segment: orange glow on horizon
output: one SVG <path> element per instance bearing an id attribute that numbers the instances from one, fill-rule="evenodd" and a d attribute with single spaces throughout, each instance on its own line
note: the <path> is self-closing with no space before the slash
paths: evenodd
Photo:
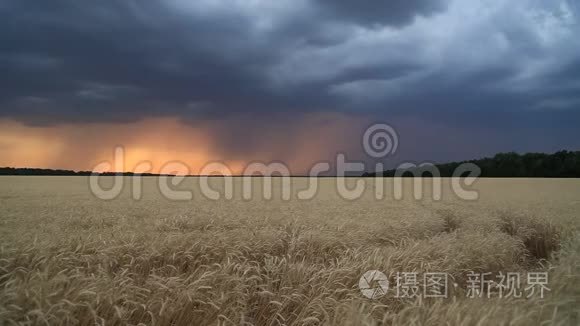
<path id="1" fill-rule="evenodd" d="M 179 162 L 187 166 L 187 171 L 173 171 L 179 174 L 198 174 L 207 163 L 214 162 L 224 163 L 234 175 L 242 173 L 246 165 L 254 160 L 268 163 L 272 161 L 282 161 L 289 165 L 292 173 L 304 173 L 318 160 L 333 157 L 334 149 L 331 145 L 337 143 L 345 143 L 358 144 L 358 137 L 352 138 L 345 134 L 344 130 L 358 123 L 363 127 L 365 122 L 335 114 L 320 114 L 297 119 L 291 124 L 285 121 L 273 126 L 249 125 L 248 129 L 254 129 L 254 142 L 242 149 L 237 149 L 235 145 L 244 141 L 245 127 L 240 134 L 224 121 L 190 125 L 182 122 L 176 118 L 150 118 L 131 123 L 84 123 L 47 126 L 31 126 L 10 120 L 0 120 L 0 166 L 60 169 L 80 171 L 96 171 L 100 163 L 105 162 L 113 163 L 115 148 L 122 147 L 124 151 L 124 164 L 121 169 L 125 172 L 138 172 L 161 173 L 163 167 L 172 162 Z M 142 162 L 149 162 L 151 167 L 150 171 L 138 171 Z M 223 144 L 223 140 L 234 140 L 235 144 Z"/>
<path id="2" fill-rule="evenodd" d="M 0 121 L 0 165 L 16 167 L 36 167 L 58 169 L 83 170 L 93 171 L 100 162 L 107 161 L 113 164 L 115 147 L 122 146 L 124 150 L 123 172 L 138 172 L 134 170 L 141 162 L 149 162 L 153 169 L 143 172 L 158 173 L 167 162 L 179 162 L 187 166 L 192 174 L 196 174 L 203 165 L 212 160 L 211 143 L 204 131 L 187 126 L 174 119 L 149 119 L 129 124 L 88 124 L 42 127 L 28 126 L 12 121 Z M 241 165 L 236 161 L 226 164 L 236 167 Z M 231 171 L 235 174 L 240 171 Z"/>

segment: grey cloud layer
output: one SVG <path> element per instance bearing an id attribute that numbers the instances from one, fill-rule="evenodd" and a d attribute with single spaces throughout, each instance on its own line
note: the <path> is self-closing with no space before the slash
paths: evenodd
<path id="1" fill-rule="evenodd" d="M 441 0 L 392 0 L 388 1 L 366 0 L 353 1 L 347 0 L 316 0 L 315 3 L 322 12 L 330 14 L 330 16 L 335 15 L 340 19 L 344 21 L 351 21 L 361 25 L 380 25 L 384 24 L 394 26 L 399 26 L 404 25 L 410 22 L 418 15 L 422 15 L 427 16 L 442 10 L 445 8 L 446 2 Z"/>
<path id="2" fill-rule="evenodd" d="M 84 2 L 70 0 L 34 1 L 8 0 L 0 4 L 0 16 L 2 48 L 0 52 L 0 116 L 14 118 L 30 124 L 50 124 L 58 122 L 129 121 L 148 116 L 179 116 L 189 122 L 247 113 L 259 115 L 291 115 L 321 111 L 331 111 L 373 116 L 378 119 L 395 116 L 416 116 L 458 124 L 531 128 L 549 121 L 559 124 L 553 129 L 570 128 L 580 121 L 580 47 L 577 36 L 580 31 L 580 9 L 575 1 L 496 0 L 412 1 L 332 1 L 328 0 L 262 1 L 115 1 L 111 0 Z"/>

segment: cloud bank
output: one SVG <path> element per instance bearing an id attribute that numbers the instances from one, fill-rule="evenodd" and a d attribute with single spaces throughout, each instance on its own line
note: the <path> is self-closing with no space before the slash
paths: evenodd
<path id="1" fill-rule="evenodd" d="M 510 137 L 511 149 L 528 149 L 528 138 L 539 144 L 537 150 L 553 149 L 559 145 L 580 146 L 569 138 L 579 136 L 580 109 L 580 43 L 576 40 L 580 30 L 580 5 L 574 1 L 443 0 L 381 1 L 282 0 L 278 1 L 170 0 L 161 2 L 104 0 L 81 3 L 71 0 L 33 2 L 9 0 L 0 3 L 2 49 L 0 53 L 0 119 L 15 120 L 26 126 L 46 127 L 93 123 L 116 124 L 136 123 L 144 119 L 174 119 L 191 126 L 215 126 L 212 136 L 219 152 L 260 152 L 258 143 L 270 138 L 269 153 L 288 146 L 291 140 L 276 144 L 273 139 L 281 139 L 297 130 L 294 126 L 313 115 L 340 115 L 364 121 L 397 122 L 413 140 L 429 131 L 415 131 L 422 125 L 453 135 L 453 129 L 497 141 L 490 151 L 505 149 L 501 137 Z M 343 132 L 359 138 L 359 125 Z M 426 155 L 432 149 L 413 143 Z M 259 136 L 247 131 L 261 129 Z M 286 125 L 275 121 L 294 121 Z"/>

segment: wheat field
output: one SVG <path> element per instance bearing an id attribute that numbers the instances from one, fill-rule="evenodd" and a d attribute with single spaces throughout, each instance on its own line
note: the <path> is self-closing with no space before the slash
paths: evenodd
<path id="1" fill-rule="evenodd" d="M 0 325 L 421 325 L 578 325 L 580 321 L 580 181 L 547 179 L 480 179 L 476 184 L 480 199 L 468 202 L 455 197 L 445 187 L 441 201 L 429 199 L 415 200 L 407 192 L 402 200 L 386 199 L 376 201 L 371 188 L 358 200 L 345 200 L 337 196 L 332 178 L 321 179 L 317 195 L 312 200 L 281 200 L 276 192 L 270 201 L 259 197 L 244 201 L 235 191 L 233 200 L 212 200 L 203 198 L 195 189 L 196 178 L 187 178 L 179 188 L 194 189 L 193 200 L 177 201 L 165 199 L 156 188 L 156 178 L 145 178 L 141 200 L 132 199 L 129 177 L 120 198 L 104 201 L 91 195 L 86 177 L 1 177 L 0 185 Z M 446 272 L 452 285 L 447 298 L 397 298 L 390 292 L 377 299 L 365 298 L 359 288 L 359 279 L 368 270 L 377 270 L 387 274 L 391 285 L 397 272 Z M 544 297 L 467 297 L 469 272 L 480 273 L 513 273 L 546 272 L 549 276 L 548 291 Z M 297 188 L 306 184 L 307 179 L 295 178 L 291 184 Z M 240 179 L 235 179 L 235 188 L 240 189 Z M 274 181 L 274 189 L 282 186 Z"/>

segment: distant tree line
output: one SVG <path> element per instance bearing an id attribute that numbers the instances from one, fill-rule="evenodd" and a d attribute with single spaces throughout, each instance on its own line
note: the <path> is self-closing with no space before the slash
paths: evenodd
<path id="1" fill-rule="evenodd" d="M 560 151 L 553 154 L 535 153 L 529 153 L 521 155 L 514 152 L 502 153 L 497 154 L 493 157 L 467 161 L 446 163 L 442 164 L 435 164 L 440 173 L 441 177 L 450 177 L 459 166 L 464 163 L 472 163 L 478 166 L 481 170 L 481 177 L 533 177 L 560 178 L 580 178 L 580 151 Z M 0 175 L 19 175 L 66 176 L 87 176 L 93 173 L 89 171 L 77 171 L 57 169 L 24 168 L 0 167 Z M 97 173 L 100 175 L 116 175 L 133 176 L 137 174 L 130 172 L 116 173 L 118 172 Z M 398 170 L 388 170 L 378 174 L 387 177 L 394 177 Z M 398 171 L 402 176 L 407 177 L 413 176 L 413 172 L 417 170 L 409 169 L 404 171 Z M 159 176 L 159 174 L 144 173 L 138 175 L 149 176 Z M 376 173 L 366 173 L 362 176 L 371 177 L 376 175 Z M 429 177 L 430 173 L 425 173 L 424 176 Z M 427 169 L 422 169 L 418 172 L 425 171 Z"/>
<path id="2" fill-rule="evenodd" d="M 12 175 L 35 176 L 33 175 L 42 176 L 88 176 L 92 174 L 96 174 L 106 176 L 112 176 L 116 175 L 131 176 L 137 175 L 148 176 L 160 176 L 160 174 L 154 174 L 148 173 L 138 174 L 131 172 L 110 172 L 96 173 L 89 171 L 77 171 L 57 169 L 26 168 L 0 167 L 0 175 Z"/>
<path id="3" fill-rule="evenodd" d="M 459 166 L 464 163 L 472 163 L 478 166 L 481 170 L 481 177 L 528 177 L 532 178 L 536 177 L 541 178 L 580 178 L 580 151 L 560 151 L 553 154 L 535 153 L 529 153 L 521 155 L 514 152 L 502 153 L 496 154 L 494 157 L 460 162 L 455 162 L 440 164 L 435 164 L 439 171 L 441 177 L 450 177 Z M 404 177 L 408 177 L 413 176 L 412 172 L 417 172 L 416 168 L 403 171 L 399 171 L 399 176 L 402 172 Z M 389 170 L 378 174 L 388 177 L 392 177 L 396 175 L 397 170 Z M 363 175 L 369 177 L 377 175 L 376 173 L 366 173 Z M 430 173 L 425 173 L 424 176 L 428 177 Z M 426 169 L 422 169 L 419 171 L 426 171 Z"/>

